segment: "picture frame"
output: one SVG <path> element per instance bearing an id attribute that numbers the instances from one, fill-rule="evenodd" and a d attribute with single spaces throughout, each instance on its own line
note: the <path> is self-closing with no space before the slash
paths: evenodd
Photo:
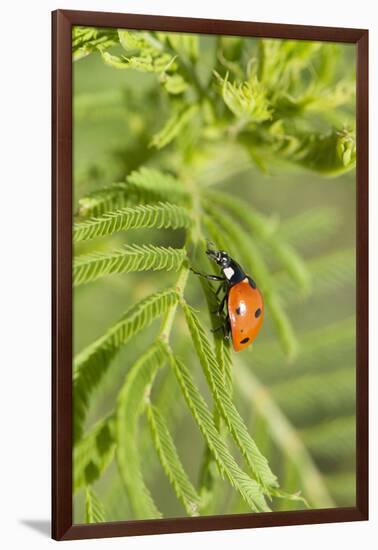
<path id="1" fill-rule="evenodd" d="M 52 12 L 52 295 L 52 538 L 62 540 L 201 531 L 368 520 L 368 514 L 368 34 L 368 30 L 220 20 L 61 10 Z M 352 507 L 182 518 L 123 521 L 94 524 L 74 524 L 72 506 L 72 340 L 73 336 L 72 251 L 72 74 L 71 32 L 74 25 L 208 34 L 350 43 L 356 45 L 357 69 L 356 128 L 357 140 L 356 189 L 356 392 L 356 506 Z"/>

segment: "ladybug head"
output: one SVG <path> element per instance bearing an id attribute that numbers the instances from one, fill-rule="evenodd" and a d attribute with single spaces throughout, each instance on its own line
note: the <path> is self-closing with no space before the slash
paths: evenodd
<path id="1" fill-rule="evenodd" d="M 214 250 L 209 248 L 206 250 L 206 254 L 222 268 L 226 268 L 231 265 L 230 264 L 232 260 L 231 259 L 229 255 L 224 251 L 218 250 Z"/>

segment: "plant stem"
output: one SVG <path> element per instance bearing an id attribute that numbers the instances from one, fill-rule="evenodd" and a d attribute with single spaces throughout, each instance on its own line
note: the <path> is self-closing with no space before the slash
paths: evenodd
<path id="1" fill-rule="evenodd" d="M 201 239 L 201 232 L 200 221 L 202 212 L 201 211 L 200 197 L 194 181 L 182 174 L 181 173 L 181 178 L 191 196 L 191 216 L 193 220 L 193 224 L 187 235 L 185 245 L 187 248 L 191 246 L 193 247 L 193 254 L 196 246 Z M 178 302 L 176 302 L 167 312 L 161 324 L 160 330 L 158 338 L 165 344 L 169 344 L 169 340 L 173 325 L 174 320 L 177 310 Z M 189 274 L 189 266 L 185 262 L 180 270 L 175 287 L 180 301 L 183 297 Z"/>
<path id="2" fill-rule="evenodd" d="M 173 326 L 173 322 L 177 311 L 178 301 L 168 310 L 161 324 L 160 330 L 158 338 L 165 343 L 168 344 L 171 331 Z M 187 265 L 183 265 L 180 270 L 178 278 L 176 283 L 175 288 L 178 294 L 179 298 L 182 298 L 187 281 L 189 273 L 189 269 Z"/>

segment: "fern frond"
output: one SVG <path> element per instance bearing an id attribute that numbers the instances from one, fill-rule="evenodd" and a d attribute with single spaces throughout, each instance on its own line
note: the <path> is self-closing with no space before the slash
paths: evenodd
<path id="1" fill-rule="evenodd" d="M 107 51 L 102 51 L 101 53 L 103 61 L 110 66 L 117 69 L 132 69 L 143 72 L 162 73 L 166 71 L 174 65 L 174 57 L 164 53 L 160 56 L 154 57 L 150 55 L 138 56 L 132 56 L 128 57 L 123 55 L 120 56 L 111 54 Z"/>
<path id="2" fill-rule="evenodd" d="M 149 203 L 165 201 L 180 204 L 188 202 L 188 194 L 183 188 L 180 181 L 168 173 L 144 167 L 132 172 L 126 179 L 126 182 L 114 183 L 101 189 L 94 191 L 88 195 L 78 200 L 78 214 L 79 218 L 97 217 L 108 211 L 119 209 L 137 203 Z"/>
<path id="3" fill-rule="evenodd" d="M 134 511 L 136 518 L 140 519 L 157 518 L 161 516 L 144 481 L 140 461 L 140 454 L 137 448 L 136 442 L 138 438 L 138 418 L 146 405 L 146 395 L 157 371 L 163 364 L 165 355 L 157 342 L 143 354 L 130 370 L 118 395 L 116 414 L 116 439 L 117 443 L 116 454 L 118 467 L 129 496 L 130 502 Z"/>
<path id="4" fill-rule="evenodd" d="M 73 389 L 74 401 L 74 417 L 75 423 L 74 428 L 75 438 L 80 437 L 89 402 L 89 398 L 109 367 L 110 363 L 121 347 L 135 335 L 149 325 L 157 318 L 167 312 L 170 307 L 178 301 L 177 293 L 173 290 L 167 290 L 152 295 L 133 306 L 100 338 L 95 341 L 77 355 L 74 364 Z"/>
<path id="5" fill-rule="evenodd" d="M 208 281 L 207 281 L 200 277 L 199 281 L 206 299 L 209 314 L 212 328 L 215 353 L 217 361 L 222 373 L 225 384 L 231 396 L 233 390 L 232 371 L 232 364 L 230 344 L 219 332 L 214 330 L 219 326 L 219 316 L 215 313 L 219 306 L 219 302 Z M 225 248 L 218 236 L 217 245 L 221 249 Z M 205 271 L 205 263 L 200 261 L 201 271 Z"/>
<path id="6" fill-rule="evenodd" d="M 226 249 L 234 253 L 235 257 L 240 257 L 249 272 L 263 292 L 264 296 L 264 301 L 268 308 L 268 313 L 271 317 L 283 350 L 289 358 L 294 358 L 297 353 L 298 343 L 290 320 L 283 307 L 279 296 L 275 291 L 272 279 L 263 257 L 251 237 L 244 231 L 242 227 L 224 212 L 225 211 L 207 207 L 210 217 L 206 217 L 204 221 L 209 232 L 213 239 L 217 242 L 217 234 L 221 233 L 224 241 L 227 245 Z"/>
<path id="7" fill-rule="evenodd" d="M 86 240 L 101 236 L 110 235 L 116 232 L 139 228 L 170 228 L 174 229 L 183 228 L 188 228 L 191 224 L 191 219 L 189 213 L 185 208 L 168 203 L 159 203 L 155 205 L 143 205 L 123 208 L 114 212 L 105 213 L 100 217 L 74 224 L 73 235 L 74 242 Z"/>
<path id="8" fill-rule="evenodd" d="M 161 149 L 170 143 L 173 139 L 177 137 L 183 128 L 188 125 L 190 121 L 198 111 L 198 105 L 194 104 L 185 106 L 171 116 L 160 131 L 153 136 L 150 145 L 156 147 L 157 149 Z"/>
<path id="9" fill-rule="evenodd" d="M 277 478 L 271 471 L 267 460 L 260 452 L 257 446 L 250 435 L 244 422 L 232 401 L 228 390 L 224 383 L 224 378 L 218 364 L 205 332 L 198 318 L 191 307 L 182 301 L 181 303 L 197 354 L 207 380 L 215 402 L 232 436 L 255 476 L 258 482 L 269 492 L 269 487 L 277 487 Z"/>
<path id="10" fill-rule="evenodd" d="M 182 185 L 181 181 L 169 173 L 150 168 L 142 167 L 138 171 L 134 171 L 128 176 L 127 181 L 135 190 L 143 191 L 160 196 L 162 200 L 175 203 L 189 200 L 189 195 Z"/>
<path id="11" fill-rule="evenodd" d="M 287 136 L 288 132 L 284 128 L 282 137 L 277 143 L 275 148 L 277 154 L 281 154 L 293 163 L 298 164 L 309 170 L 317 172 L 327 176 L 336 176 L 349 171 L 355 167 L 356 161 L 356 139 L 354 131 L 333 129 L 327 133 L 317 133 L 313 132 L 305 135 Z"/>
<path id="12" fill-rule="evenodd" d="M 73 471 L 74 476 L 73 487 L 74 492 L 84 486 L 88 486 L 98 479 L 111 462 L 114 456 L 115 442 L 113 435 L 113 423 L 114 419 L 112 415 L 101 420 L 92 428 L 90 432 L 77 443 L 74 447 L 74 451 L 73 462 L 74 466 Z"/>
<path id="13" fill-rule="evenodd" d="M 231 83 L 228 79 L 228 73 L 224 79 L 214 70 L 214 74 L 217 80 L 222 98 L 224 102 L 236 118 L 246 123 L 255 123 L 264 121 L 270 119 L 272 114 L 271 104 L 267 96 L 267 88 L 259 82 L 257 78 L 252 78 L 247 81 L 236 83 L 238 82 Z"/>
<path id="14" fill-rule="evenodd" d="M 121 47 L 128 52 L 142 51 L 144 55 L 159 56 L 163 49 L 163 42 L 155 38 L 149 31 L 133 31 L 122 29 L 118 29 L 118 36 Z"/>
<path id="15" fill-rule="evenodd" d="M 281 221 L 279 228 L 280 235 L 283 240 L 287 241 L 293 246 L 308 246 L 319 242 L 323 242 L 332 235 L 339 226 L 341 222 L 340 212 L 335 208 L 327 207 L 322 207 L 304 211 L 301 213 Z"/>
<path id="16" fill-rule="evenodd" d="M 86 488 L 85 508 L 86 510 L 85 515 L 85 519 L 86 523 L 101 523 L 106 521 L 105 516 L 105 512 L 104 507 L 101 501 L 92 488 Z"/>
<path id="17" fill-rule="evenodd" d="M 298 428 L 315 422 L 319 419 L 325 418 L 330 419 L 341 415 L 352 414 L 355 410 L 355 368 L 339 368 L 333 372 L 317 374 L 307 374 L 295 379 L 279 383 L 270 388 L 272 396 L 288 417 L 294 422 Z"/>
<path id="18" fill-rule="evenodd" d="M 127 245 L 123 248 L 107 253 L 95 253 L 88 255 L 79 256 L 74 259 L 73 270 L 73 280 L 74 286 L 78 286 L 108 275 L 116 273 L 123 273 L 152 270 L 178 271 L 186 257 L 186 249 L 174 249 L 170 247 L 159 247 L 151 245 Z"/>
<path id="19" fill-rule="evenodd" d="M 192 484 L 184 468 L 180 459 L 174 442 L 165 421 L 158 408 L 151 405 L 147 407 L 147 414 L 153 442 L 163 468 L 175 492 L 178 499 L 180 500 L 189 516 L 197 516 L 200 503 L 200 498 Z"/>
<path id="20" fill-rule="evenodd" d="M 227 447 L 216 428 L 211 413 L 208 408 L 206 403 L 194 383 L 190 373 L 181 361 L 174 357 L 172 352 L 167 352 L 171 366 L 175 374 L 189 408 L 199 428 L 202 433 L 209 448 L 215 459 L 221 474 L 226 476 L 233 487 L 238 491 L 245 501 L 253 511 L 269 511 L 262 492 L 261 486 L 254 480 L 249 477 L 238 465 L 230 453 Z"/>
<path id="21" fill-rule="evenodd" d="M 80 59 L 85 57 L 96 50 L 102 50 L 110 47 L 117 43 L 117 36 L 116 31 L 109 29 L 105 29 L 90 27 L 73 26 L 72 33 L 72 49 L 73 61 L 77 61 Z"/>

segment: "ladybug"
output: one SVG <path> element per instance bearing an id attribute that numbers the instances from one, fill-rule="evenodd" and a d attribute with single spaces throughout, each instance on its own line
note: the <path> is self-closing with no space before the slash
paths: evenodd
<path id="1" fill-rule="evenodd" d="M 255 339 L 261 327 L 264 316 L 264 304 L 262 295 L 253 279 L 245 273 L 243 269 L 227 252 L 220 250 L 215 250 L 208 248 L 206 251 L 207 256 L 218 265 L 223 273 L 223 276 L 202 274 L 192 269 L 194 273 L 209 280 L 220 282 L 222 283 L 216 293 L 217 296 L 222 289 L 226 292 L 225 293 L 216 312 L 219 315 L 224 314 L 224 307 L 226 304 L 226 313 L 224 316 L 224 323 L 213 331 L 223 329 L 225 338 L 231 338 L 234 350 L 237 352 L 242 350 L 249 346 Z"/>

